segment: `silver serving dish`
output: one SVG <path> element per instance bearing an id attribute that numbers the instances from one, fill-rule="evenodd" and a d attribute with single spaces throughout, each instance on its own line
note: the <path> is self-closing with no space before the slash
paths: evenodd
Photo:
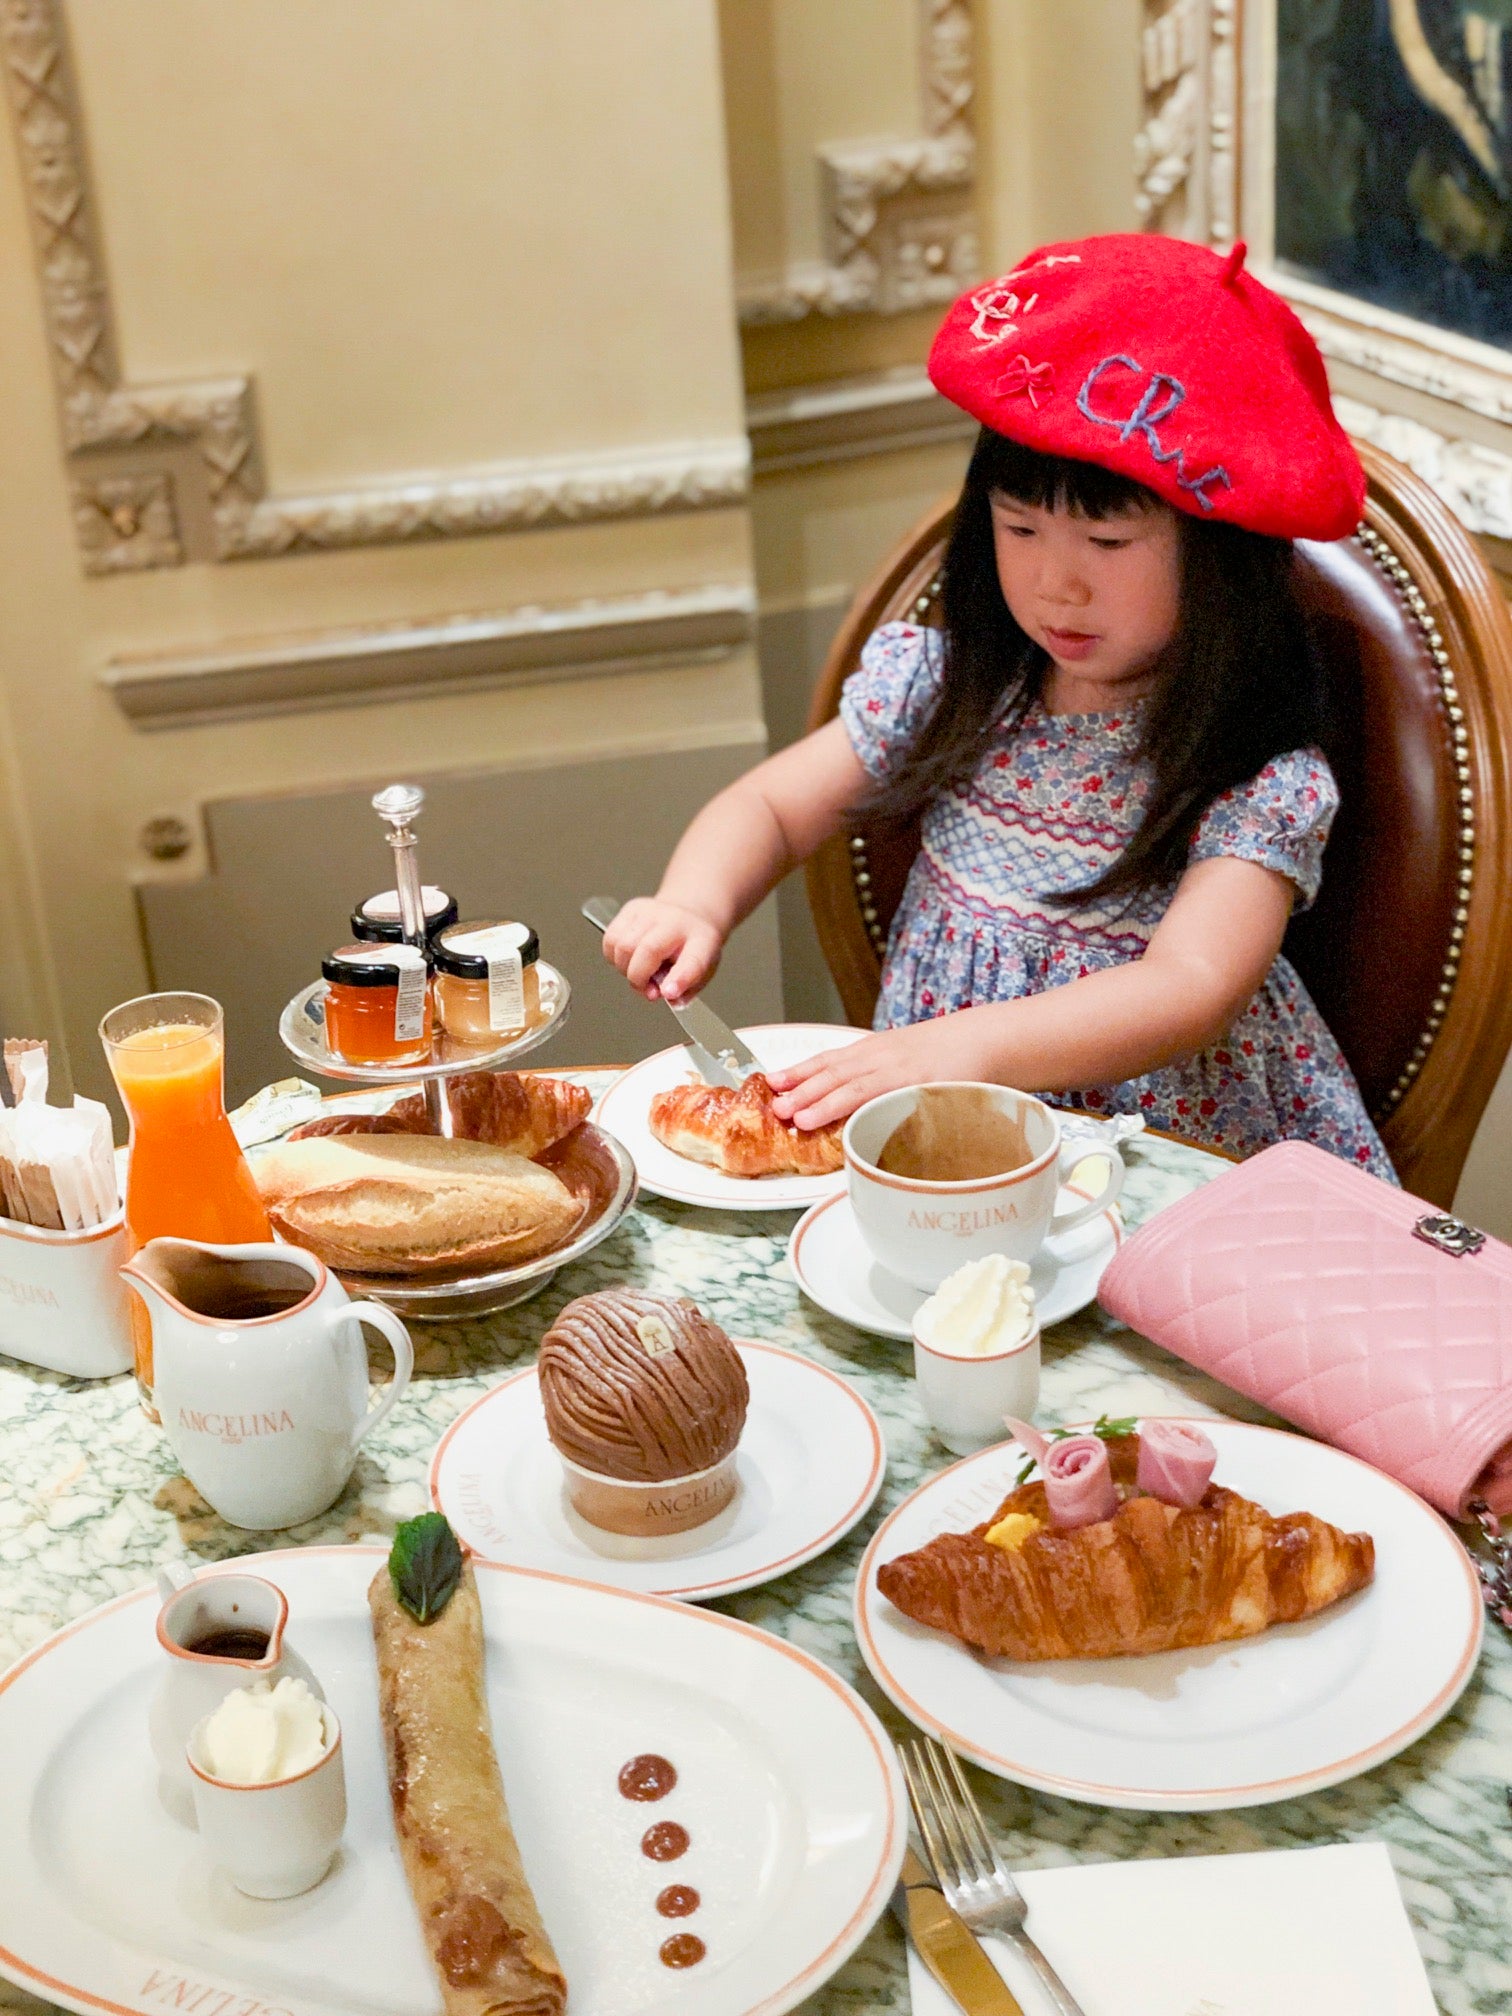
<path id="1" fill-rule="evenodd" d="M 506 1069 L 557 1034 L 568 1018 L 571 990 L 567 978 L 548 962 L 538 961 L 542 1022 L 515 1038 L 487 1048 L 460 1045 L 438 1028 L 430 1061 L 365 1065 L 348 1062 L 331 1051 L 326 1042 L 323 1006 L 327 983 L 322 979 L 305 988 L 284 1007 L 279 1026 L 280 1038 L 295 1058 L 324 1077 L 364 1084 L 413 1087 L 416 1078 L 450 1077 L 467 1072 Z"/>
<path id="2" fill-rule="evenodd" d="M 589 1119 L 539 1159 L 576 1193 L 588 1197 L 588 1213 L 564 1244 L 511 1268 L 404 1276 L 336 1272 L 353 1297 L 380 1301 L 408 1322 L 451 1321 L 488 1315 L 515 1306 L 542 1291 L 563 1266 L 584 1256 L 610 1236 L 633 1205 L 637 1194 L 637 1172 L 627 1147 Z M 384 1093 L 337 1095 L 323 1102 L 322 1113 L 382 1112 L 406 1093 L 420 1089 L 412 1082 Z"/>

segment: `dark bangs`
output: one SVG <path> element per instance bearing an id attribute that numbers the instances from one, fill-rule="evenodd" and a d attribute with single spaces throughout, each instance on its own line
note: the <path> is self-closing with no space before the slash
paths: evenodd
<path id="1" fill-rule="evenodd" d="M 983 427 L 976 445 L 966 479 L 967 494 L 1002 495 L 1024 505 L 1069 513 L 1082 518 L 1100 520 L 1133 510 L 1157 509 L 1160 501 L 1143 484 L 1087 461 L 1041 453 Z"/>

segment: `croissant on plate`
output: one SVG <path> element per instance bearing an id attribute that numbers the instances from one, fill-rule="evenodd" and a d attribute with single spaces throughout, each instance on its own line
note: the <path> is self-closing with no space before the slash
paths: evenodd
<path id="1" fill-rule="evenodd" d="M 779 1118 L 773 1110 L 773 1091 L 765 1076 L 756 1071 L 738 1089 L 689 1082 L 653 1095 L 647 1120 L 654 1139 L 681 1156 L 714 1165 L 728 1175 L 744 1178 L 794 1174 L 808 1176 L 834 1173 L 843 1166 L 838 1124 L 806 1132 Z"/>
<path id="2" fill-rule="evenodd" d="M 586 1118 L 593 1102 L 590 1091 L 565 1081 L 543 1076 L 481 1071 L 461 1074 L 445 1081 L 454 1138 L 485 1142 L 533 1160 L 564 1139 Z M 384 1114 L 328 1114 L 293 1131 L 290 1140 L 357 1134 L 430 1134 L 423 1095 L 417 1093 L 400 1100 Z"/>
<path id="3" fill-rule="evenodd" d="M 1304 1511 L 1277 1517 L 1228 1489 L 1210 1484 L 1199 1504 L 1187 1510 L 1149 1495 L 1124 1496 L 1114 1517 L 1067 1532 L 1052 1528 L 1043 1484 L 1036 1480 L 1010 1493 L 989 1520 L 969 1533 L 946 1533 L 878 1568 L 877 1587 L 894 1606 L 916 1622 L 951 1633 L 987 1655 L 1025 1661 L 1146 1654 L 1254 1636 L 1275 1624 L 1310 1617 L 1370 1583 L 1374 1572 L 1374 1546 L 1369 1534 L 1349 1534 Z M 1115 1485 L 1132 1491 L 1138 1464 L 1138 1435 L 1111 1439 L 1109 1449 Z"/>

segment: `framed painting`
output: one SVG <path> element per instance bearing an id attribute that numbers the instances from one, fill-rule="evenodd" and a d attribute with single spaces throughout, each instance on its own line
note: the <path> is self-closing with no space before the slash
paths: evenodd
<path id="1" fill-rule="evenodd" d="M 1136 205 L 1143 225 L 1225 247 L 1242 235 L 1253 267 L 1290 300 L 1321 345 L 1346 424 L 1418 468 L 1474 530 L 1512 539 L 1512 0 L 1145 0 L 1142 61 L 1145 114 L 1136 153 Z"/>

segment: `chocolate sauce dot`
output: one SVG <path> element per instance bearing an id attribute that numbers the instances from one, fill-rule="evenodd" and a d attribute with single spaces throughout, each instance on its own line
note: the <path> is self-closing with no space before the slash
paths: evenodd
<path id="1" fill-rule="evenodd" d="M 668 1862 L 678 1859 L 687 1852 L 691 1838 L 682 1824 L 672 1821 L 662 1821 L 650 1827 L 642 1837 L 641 1848 L 644 1856 L 656 1862 Z"/>
<path id="2" fill-rule="evenodd" d="M 696 1964 L 704 1957 L 707 1950 L 703 1941 L 696 1935 L 689 1933 L 680 1933 L 669 1938 L 660 1946 L 659 1957 L 665 1966 L 675 1969 L 686 1968 Z"/>
<path id="3" fill-rule="evenodd" d="M 630 1801 L 653 1802 L 662 1799 L 673 1790 L 677 1782 L 677 1770 L 666 1758 L 654 1753 L 644 1753 L 633 1758 L 621 1768 L 618 1778 L 618 1788 L 622 1796 Z"/>
<path id="4" fill-rule="evenodd" d="M 656 1899 L 656 1908 L 659 1914 L 668 1918 L 680 1918 L 690 1916 L 698 1909 L 701 1902 L 700 1893 L 693 1887 L 682 1884 L 674 1884 L 663 1889 Z"/>

